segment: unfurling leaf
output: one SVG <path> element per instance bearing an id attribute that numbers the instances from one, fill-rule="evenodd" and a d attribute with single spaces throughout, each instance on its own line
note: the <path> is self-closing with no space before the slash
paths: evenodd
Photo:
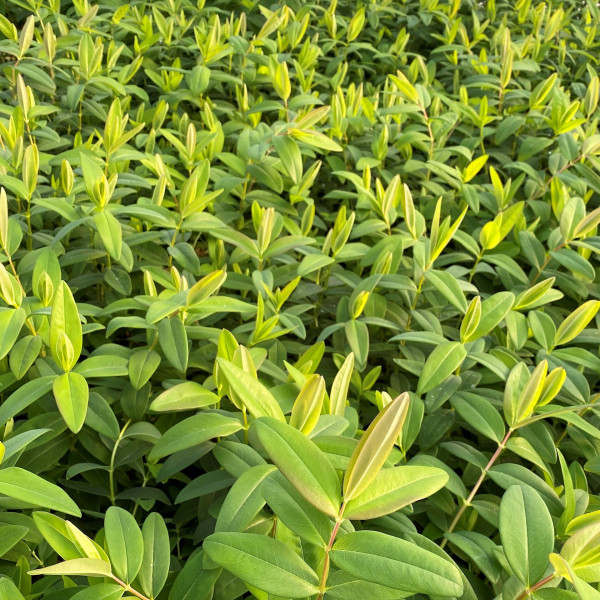
<path id="1" fill-rule="evenodd" d="M 348 502 L 366 490 L 376 477 L 388 457 L 398 438 L 408 412 L 409 400 L 408 392 L 400 395 L 381 410 L 362 437 L 352 455 L 344 478 L 343 487 L 344 501 Z"/>

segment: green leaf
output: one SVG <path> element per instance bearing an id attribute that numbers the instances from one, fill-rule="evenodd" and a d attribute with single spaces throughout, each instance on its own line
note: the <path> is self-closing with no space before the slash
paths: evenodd
<path id="1" fill-rule="evenodd" d="M 399 436 L 408 413 L 409 395 L 405 392 L 386 405 L 376 417 L 360 440 L 351 457 L 344 477 L 343 486 L 344 499 L 346 503 L 364 492 L 373 481 L 386 461 Z"/>
<path id="2" fill-rule="evenodd" d="M 200 551 L 195 553 L 191 558 L 187 560 L 174 582 L 169 596 L 169 600 L 212 600 L 215 583 L 222 573 L 221 569 L 203 569 L 204 552 Z"/>
<path id="3" fill-rule="evenodd" d="M 502 417 L 490 402 L 484 398 L 473 393 L 465 392 L 459 392 L 450 399 L 451 404 L 458 414 L 477 432 L 499 443 L 501 442 L 505 434 L 505 426 Z"/>
<path id="4" fill-rule="evenodd" d="M 600 544 L 600 523 L 592 523 L 579 529 L 572 534 L 563 545 L 560 554 L 570 565 L 575 575 L 587 582 L 596 582 L 600 581 L 600 557 L 598 552 L 598 548 Z"/>
<path id="5" fill-rule="evenodd" d="M 318 576 L 304 561 L 283 542 L 263 535 L 244 533 L 223 532 L 210 535 L 204 542 L 203 547 L 208 556 L 216 563 L 229 571 L 245 582 L 267 593 L 288 598 L 305 598 L 318 593 Z"/>
<path id="6" fill-rule="evenodd" d="M 123 595 L 124 591 L 123 587 L 117 584 L 105 583 L 99 583 L 78 592 L 72 597 L 72 600 L 119 600 Z"/>
<path id="7" fill-rule="evenodd" d="M 464 346 L 458 342 L 443 342 L 436 347 L 427 359 L 420 375 L 417 393 L 420 394 L 426 393 L 439 385 L 459 367 L 467 356 L 467 352 Z"/>
<path id="8" fill-rule="evenodd" d="M 295 129 L 291 129 L 290 132 L 296 139 L 306 144 L 320 149 L 338 152 L 344 151 L 343 149 L 339 144 L 320 132 Z"/>
<path id="9" fill-rule="evenodd" d="M 573 584 L 573 587 L 577 594 L 577 598 L 580 600 L 600 600 L 600 592 L 580 578 L 575 574 L 571 565 L 561 556 L 554 553 L 550 555 L 550 560 L 558 577 L 563 577 Z"/>
<path id="10" fill-rule="evenodd" d="M 243 531 L 263 507 L 265 503 L 260 487 L 267 476 L 277 468 L 272 465 L 258 465 L 249 469 L 239 477 L 229 491 L 221 507 L 215 526 L 215 532 L 230 531 L 230 532 Z"/>
<path id="11" fill-rule="evenodd" d="M 278 468 L 302 496 L 321 511 L 333 517 L 337 516 L 340 508 L 340 488 L 339 481 L 334 469 L 316 445 L 303 434 L 287 424 L 270 417 L 265 417 L 256 420 L 252 426 L 260 442 Z"/>
<path id="12" fill-rule="evenodd" d="M 546 505 L 538 493 L 531 487 L 519 485 L 509 487 L 503 496 L 500 506 L 500 535 L 505 555 L 510 566 L 517 577 L 524 585 L 530 586 L 542 578 L 549 564 L 549 554 L 553 551 L 554 543 L 554 529 L 551 516 Z"/>
<path id="13" fill-rule="evenodd" d="M 367 581 L 413 594 L 422 594 L 440 596 L 460 597 L 463 592 L 463 584 L 460 572 L 450 561 L 407 541 L 374 531 L 358 531 L 344 536 L 336 542 L 330 555 L 333 563 L 342 570 Z"/>
<path id="14" fill-rule="evenodd" d="M 356 361 L 358 370 L 361 371 L 365 368 L 369 352 L 369 331 L 365 322 L 352 319 L 345 324 L 345 332 L 349 344 Z"/>
<path id="15" fill-rule="evenodd" d="M 50 348 L 54 359 L 66 372 L 74 367 L 82 352 L 82 329 L 76 304 L 71 291 L 66 282 L 61 281 L 54 295 L 50 323 Z M 67 360 L 61 349 L 63 342 L 65 335 L 72 350 Z"/>
<path id="16" fill-rule="evenodd" d="M 23 378 L 38 357 L 40 353 L 43 343 L 41 336 L 37 335 L 35 336 L 29 335 L 22 338 L 12 346 L 10 353 L 9 362 L 10 369 L 17 380 Z"/>
<path id="17" fill-rule="evenodd" d="M 325 599 L 342 600 L 364 600 L 368 598 L 377 598 L 377 600 L 396 600 L 407 596 L 408 594 L 400 592 L 396 589 L 373 583 L 351 575 L 342 571 L 337 571 L 330 574 L 328 578 Z"/>
<path id="18" fill-rule="evenodd" d="M 458 533 L 448 533 L 446 536 L 450 543 L 457 548 L 468 557 L 494 585 L 498 582 L 504 573 L 502 568 L 496 557 L 498 550 L 496 543 L 488 537 L 480 533 L 473 531 L 466 531 Z"/>
<path id="19" fill-rule="evenodd" d="M 426 278 L 442 296 L 462 313 L 465 313 L 467 309 L 467 301 L 463 292 L 455 277 L 449 273 L 444 271 L 429 269 L 425 273 Z"/>
<path id="20" fill-rule="evenodd" d="M 0 312 L 0 359 L 4 358 L 13 348 L 26 319 L 26 313 L 21 307 L 17 309 L 7 309 Z"/>
<path id="21" fill-rule="evenodd" d="M 81 550 L 74 542 L 69 532 L 66 521 L 53 514 L 44 512 L 33 512 L 33 518 L 36 526 L 48 544 L 59 556 L 65 560 L 71 560 L 85 556 Z"/>
<path id="22" fill-rule="evenodd" d="M 247 408 L 251 415 L 256 418 L 263 417 L 271 417 L 283 422 L 285 422 L 285 417 L 277 401 L 270 391 L 256 379 L 235 364 L 222 358 L 217 358 L 217 363 L 219 367 L 219 371 L 223 374 L 230 388 Z"/>
<path id="23" fill-rule="evenodd" d="M 20 592 L 11 579 L 4 577 L 0 579 L 0 600 L 24 600 L 24 596 Z"/>
<path id="24" fill-rule="evenodd" d="M 261 491 L 267 503 L 279 520 L 298 536 L 316 546 L 325 547 L 329 540 L 332 528 L 330 519 L 311 504 L 293 487 L 279 471 L 272 473 L 262 482 Z"/>
<path id="25" fill-rule="evenodd" d="M 3 556 L 21 540 L 22 540 L 29 530 L 28 528 L 20 525 L 2 525 L 0 528 L 0 556 Z"/>
<path id="26" fill-rule="evenodd" d="M 506 315 L 511 309 L 515 301 L 515 296 L 510 292 L 499 292 L 485 299 L 481 304 L 481 318 L 475 332 L 464 341 L 471 341 L 487 334 L 503 321 Z"/>
<path id="27" fill-rule="evenodd" d="M 66 561 L 52 566 L 30 571 L 29 572 L 30 575 L 44 575 L 67 576 L 107 577 L 111 577 L 111 571 L 110 564 L 102 560 L 85 558 L 80 558 Z"/>
<path id="28" fill-rule="evenodd" d="M 302 177 L 303 171 L 302 157 L 298 145 L 290 136 L 284 135 L 275 135 L 272 140 L 274 146 L 285 170 L 295 184 L 299 184 Z"/>
<path id="29" fill-rule="evenodd" d="M 162 516 L 155 512 L 149 514 L 142 527 L 143 543 L 143 558 L 139 572 L 138 579 L 143 593 L 152 598 L 156 598 L 166 583 L 170 567 L 170 543 L 168 531 Z"/>
<path id="30" fill-rule="evenodd" d="M 556 332 L 554 340 L 553 347 L 565 344 L 572 340 L 579 335 L 594 317 L 600 307 L 600 301 L 594 300 L 590 300 L 579 307 L 568 316 L 561 324 Z"/>
<path id="31" fill-rule="evenodd" d="M 160 355 L 152 350 L 148 349 L 141 349 L 134 353 L 129 360 L 128 371 L 130 381 L 134 388 L 138 390 L 142 388 L 149 380 L 159 366 L 161 361 Z"/>
<path id="32" fill-rule="evenodd" d="M 404 465 L 398 467 L 383 469 L 363 492 L 356 496 L 347 504 L 344 516 L 349 519 L 373 519 L 396 511 L 412 503 L 432 495 L 446 485 L 449 478 L 446 472 L 434 467 Z"/>
<path id="33" fill-rule="evenodd" d="M 81 362 L 75 367 L 74 371 L 87 378 L 98 377 L 121 377 L 127 375 L 127 359 L 119 356 L 104 355 L 93 356 L 86 359 Z"/>
<path id="34" fill-rule="evenodd" d="M 18 467 L 10 467 L 0 470 L 0 494 L 4 495 L 29 504 L 62 512 L 79 517 L 81 516 L 81 511 L 69 496 L 59 487 L 30 472 Z"/>
<path id="35" fill-rule="evenodd" d="M 211 392 L 198 383 L 192 381 L 188 381 L 183 383 L 175 385 L 163 392 L 153 400 L 150 406 L 150 410 L 157 412 L 163 412 L 193 410 L 216 404 L 219 399 L 217 395 Z"/>
<path id="36" fill-rule="evenodd" d="M 329 399 L 329 413 L 331 414 L 343 416 L 346 408 L 348 391 L 354 367 L 354 354 L 350 353 L 346 358 L 342 366 L 338 372 L 333 382 Z"/>
<path id="37" fill-rule="evenodd" d="M 215 437 L 230 435 L 243 428 L 242 424 L 237 419 L 219 414 L 206 412 L 187 418 L 166 431 L 149 454 L 148 459 L 154 461 L 169 455 L 201 444 Z"/>
<path id="38" fill-rule="evenodd" d="M 137 575 L 141 566 L 144 550 L 144 539 L 135 519 L 130 513 L 119 507 L 110 506 L 105 515 L 105 535 L 108 554 L 115 573 L 118 577 L 127 583 L 131 583 Z"/>
<path id="39" fill-rule="evenodd" d="M 496 464 L 488 471 L 490 478 L 496 483 L 506 490 L 513 485 L 523 485 L 531 487 L 540 495 L 553 515 L 562 513 L 563 507 L 555 491 L 551 486 L 525 466 L 514 463 Z"/>
<path id="40" fill-rule="evenodd" d="M 159 323 L 159 340 L 161 348 L 170 364 L 176 369 L 182 373 L 186 371 L 189 357 L 188 341 L 184 323 L 178 316 L 164 319 Z"/>
<path id="41" fill-rule="evenodd" d="M 50 375 L 37 378 L 22 385 L 5 400 L 0 406 L 0 425 L 4 425 L 10 419 L 39 399 L 51 390 L 56 376 Z"/>
<path id="42" fill-rule="evenodd" d="M 87 412 L 89 397 L 89 390 L 87 382 L 79 373 L 73 372 L 69 372 L 61 375 L 56 378 L 53 384 L 53 391 L 56 402 L 62 416 L 70 430 L 76 433 L 80 431 L 83 426 Z"/>
<path id="43" fill-rule="evenodd" d="M 104 210 L 94 215 L 94 221 L 106 250 L 112 258 L 118 261 L 121 259 L 122 249 L 123 245 L 121 225 L 114 215 L 106 210 Z"/>
<path id="44" fill-rule="evenodd" d="M 293 406 L 289 424 L 303 433 L 309 435 L 316 425 L 320 415 L 325 395 L 325 381 L 323 377 L 318 375 L 311 375 L 306 380 Z"/>

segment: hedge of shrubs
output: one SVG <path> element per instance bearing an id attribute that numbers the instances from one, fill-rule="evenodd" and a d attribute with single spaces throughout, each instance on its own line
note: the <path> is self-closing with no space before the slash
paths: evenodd
<path id="1" fill-rule="evenodd" d="M 115 0 L 5 0 L 0 3 L 0 455 L 0 600 L 140 600 L 327 599 L 599 600 L 600 571 L 600 427 L 599 286 L 600 164 L 599 101 L 600 10 L 593 0 L 380 0 L 364 1 L 168 0 L 123 4 Z"/>

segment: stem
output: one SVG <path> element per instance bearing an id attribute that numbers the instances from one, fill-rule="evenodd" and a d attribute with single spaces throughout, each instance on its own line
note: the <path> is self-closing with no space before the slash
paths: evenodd
<path id="1" fill-rule="evenodd" d="M 319 587 L 319 594 L 316 600 L 322 600 L 326 590 L 326 586 L 330 563 L 329 555 L 333 546 L 342 521 L 343 521 L 343 515 L 346 505 L 344 501 L 336 518 L 336 522 L 332 531 L 329 541 L 325 550 L 325 554 L 323 566 Z"/>
<path id="2" fill-rule="evenodd" d="M 477 257 L 475 262 L 470 272 L 468 281 L 471 282 L 475 274 L 475 270 L 481 260 L 485 250 L 483 248 Z"/>
<path id="3" fill-rule="evenodd" d="M 324 280 L 321 285 L 322 285 L 322 289 L 319 294 L 317 301 L 314 308 L 314 319 L 315 327 L 318 327 L 318 318 L 322 304 L 324 300 L 328 285 L 331 274 L 332 268 L 330 264 L 325 268 L 324 275 Z M 321 273 L 319 270 L 319 283 L 321 279 Z"/>
<path id="4" fill-rule="evenodd" d="M 3 248 L 14 276 L 20 287 L 24 298 L 27 295 L 24 287 L 20 279 L 14 264 L 11 257 L 6 248 Z M 34 336 L 38 335 L 37 334 L 31 316 L 26 318 L 26 324 Z"/>
<path id="5" fill-rule="evenodd" d="M 141 600 L 150 600 L 150 599 L 134 589 L 129 585 L 121 580 L 117 577 L 111 574 L 111 577 L 116 583 L 122 587 L 129 593 Z"/>
<path id="6" fill-rule="evenodd" d="M 425 279 L 424 273 L 419 280 L 417 288 L 413 302 L 408 316 L 405 328 L 406 331 L 410 331 L 410 328 L 412 320 L 412 311 L 416 309 L 419 297 L 420 296 Z"/>
<path id="7" fill-rule="evenodd" d="M 538 582 L 529 588 L 527 588 L 518 596 L 516 600 L 524 600 L 532 595 L 531 594 L 539 589 L 544 586 L 551 581 L 557 576 L 553 573 Z"/>
<path id="8" fill-rule="evenodd" d="M 547 253 L 545 260 L 545 261 L 536 274 L 532 280 L 530 285 L 534 285 L 539 277 L 545 269 L 549 263 L 552 257 L 548 254 Z M 561 249 L 565 246 L 565 243 L 563 242 L 551 251 L 557 251 Z"/>
<path id="9" fill-rule="evenodd" d="M 466 510 L 470 505 L 482 484 L 489 470 L 497 460 L 513 432 L 513 429 L 509 429 L 501 442 L 499 443 L 497 448 L 486 466 L 483 470 L 479 478 L 464 503 L 459 509 L 449 527 L 447 533 L 452 533 L 456 527 L 460 519 Z M 448 541 L 447 537 L 441 543 L 440 547 L 444 548 Z"/>
<path id="10" fill-rule="evenodd" d="M 428 130 L 428 134 L 430 139 L 430 145 L 428 155 L 428 160 L 432 160 L 435 148 L 435 144 L 434 137 L 429 117 L 428 113 L 424 105 L 418 105 L 425 119 L 425 123 Z"/>
<path id="11" fill-rule="evenodd" d="M 31 223 L 31 201 L 30 199 L 27 201 L 26 220 L 28 231 L 27 247 L 30 252 L 32 251 L 32 245 L 33 235 Z"/>
<path id="12" fill-rule="evenodd" d="M 595 404 L 600 398 L 600 393 L 597 393 L 591 400 L 588 406 L 581 409 L 577 414 L 581 416 L 590 410 L 591 410 L 591 405 Z M 561 434 L 558 438 L 555 445 L 558 448 L 560 444 L 567 435 L 568 427 L 570 423 L 567 422 L 565 428 Z"/>
<path id="13" fill-rule="evenodd" d="M 114 476 L 114 464 L 117 450 L 126 430 L 131 423 L 129 419 L 121 430 L 119 436 L 116 441 L 112 451 L 110 463 L 109 477 L 110 499 L 112 505 L 115 505 L 115 499 Z M 144 598 L 142 595 L 137 597 Z"/>

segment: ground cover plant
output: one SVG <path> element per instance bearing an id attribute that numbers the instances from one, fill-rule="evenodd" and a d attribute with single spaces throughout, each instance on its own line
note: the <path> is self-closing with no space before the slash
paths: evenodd
<path id="1" fill-rule="evenodd" d="M 3 0 L 0 4 L 0 595 L 0 600 L 138 600 L 328 599 L 597 600 L 600 596 L 600 431 L 596 403 L 600 398 L 600 292 L 597 256 L 600 251 L 599 10 L 594 1 L 343 0 L 298 2 L 171 0 L 123 4 L 117 1 Z"/>

